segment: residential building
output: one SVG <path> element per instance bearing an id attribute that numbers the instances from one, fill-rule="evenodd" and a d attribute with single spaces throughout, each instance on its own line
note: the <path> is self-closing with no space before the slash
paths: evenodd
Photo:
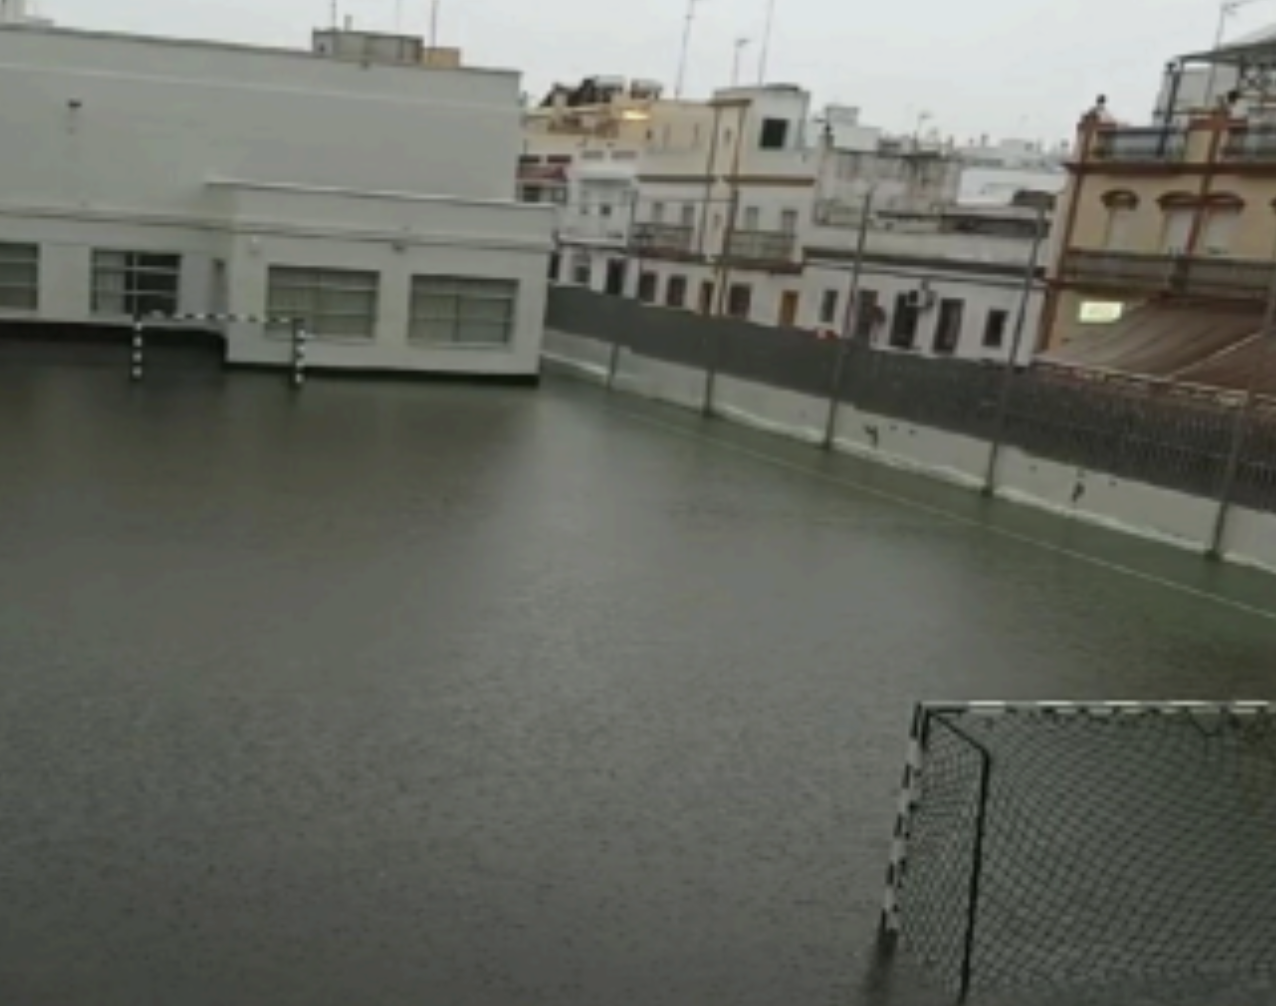
<path id="1" fill-rule="evenodd" d="M 898 350 L 1001 360 L 1010 354 L 1018 315 L 1026 308 L 1024 350 L 1033 346 L 1040 293 L 1033 252 L 1040 213 L 1027 205 L 969 209 L 956 205 L 964 163 L 942 144 L 914 137 L 892 137 L 859 122 L 858 110 L 834 107 L 813 118 L 808 92 L 791 84 L 719 89 L 708 104 L 713 119 L 694 144 L 644 149 L 639 160 L 632 230 L 628 244 L 604 249 L 563 248 L 556 279 L 669 307 L 728 315 L 825 334 L 848 332 Z M 857 311 L 846 311 L 860 229 L 865 232 Z"/>
<path id="2" fill-rule="evenodd" d="M 224 313 L 250 318 L 287 316 L 308 329 L 312 366 L 529 375 L 536 374 L 553 222 L 549 209 L 517 203 L 511 169 L 520 145 L 519 77 L 513 72 L 424 66 L 403 54 L 424 51 L 414 39 L 390 45 L 396 57 L 380 60 L 380 45 L 322 51 L 332 33 L 316 33 L 315 52 L 24 27 L 0 27 L 0 84 L 10 142 L 0 145 L 0 318 L 57 323 L 125 324 L 134 316 Z M 286 329 L 243 320 L 224 327 L 229 362 L 281 365 L 291 353 Z"/>
<path id="3" fill-rule="evenodd" d="M 1276 247 L 1276 121 L 1267 82 L 1276 63 L 1276 30 L 1216 51 L 1185 57 L 1176 62 L 1176 72 L 1187 74 L 1216 62 L 1239 84 L 1228 97 L 1207 110 L 1167 104 L 1161 121 L 1135 126 L 1116 123 L 1102 99 L 1080 120 L 1070 180 L 1061 202 L 1048 299 L 1042 330 L 1048 362 L 1085 369 L 1125 371 L 1196 385 L 1243 387 L 1259 380 L 1276 392 L 1276 355 L 1267 352 L 1261 335 L 1264 304 L 1273 280 L 1273 251 Z"/>

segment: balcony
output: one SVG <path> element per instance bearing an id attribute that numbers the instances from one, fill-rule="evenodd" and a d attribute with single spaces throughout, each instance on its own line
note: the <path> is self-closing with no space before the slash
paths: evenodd
<path id="1" fill-rule="evenodd" d="M 1276 162 L 1276 127 L 1268 126 L 1250 126 L 1233 129 L 1229 132 L 1221 151 L 1221 157 L 1224 161 L 1250 163 Z"/>
<path id="2" fill-rule="evenodd" d="M 1263 300 L 1272 281 L 1276 263 L 1263 260 L 1138 254 L 1074 249 L 1064 256 L 1060 277 L 1062 281 L 1090 287 L 1145 295 L 1159 293 L 1177 296 L 1252 302 Z"/>
<path id="3" fill-rule="evenodd" d="M 786 231 L 760 230 L 736 230 L 731 234 L 726 247 L 726 257 L 735 260 L 771 263 L 783 262 L 788 264 L 793 259 L 796 243 L 796 235 Z"/>
<path id="4" fill-rule="evenodd" d="M 693 233 L 693 226 L 657 223 L 637 223 L 633 229 L 633 246 L 639 253 L 651 256 L 670 255 L 677 256 L 686 255 L 691 252 Z"/>
<path id="5" fill-rule="evenodd" d="M 1184 159 L 1187 148 L 1187 132 L 1182 129 L 1157 127 L 1139 128 L 1116 128 L 1102 129 L 1095 134 L 1089 153 L 1089 160 L 1113 163 L 1139 163 L 1176 162 Z"/>

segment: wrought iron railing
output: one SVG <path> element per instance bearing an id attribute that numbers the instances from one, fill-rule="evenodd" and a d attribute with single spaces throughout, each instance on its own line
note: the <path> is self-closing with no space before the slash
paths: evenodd
<path id="1" fill-rule="evenodd" d="M 1116 128 L 1102 129 L 1095 134 L 1089 154 L 1091 160 L 1128 163 L 1174 161 L 1183 159 L 1187 146 L 1187 132 L 1181 128 Z"/>

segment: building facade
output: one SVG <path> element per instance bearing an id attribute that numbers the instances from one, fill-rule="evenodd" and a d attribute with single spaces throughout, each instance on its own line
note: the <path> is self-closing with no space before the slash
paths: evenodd
<path id="1" fill-rule="evenodd" d="M 262 49 L 209 43 L 19 27 L 0 29 L 0 86 L 6 135 L 22 139 L 0 145 L 0 320 L 124 324 L 134 316 L 224 313 L 247 318 L 286 317 L 307 328 L 314 367 L 536 374 L 553 222 L 549 209 L 517 203 L 511 170 L 520 145 L 518 78 L 514 73 L 344 59 L 332 53 Z M 254 321 L 225 328 L 229 362 L 286 363 L 289 333 Z"/>
<path id="2" fill-rule="evenodd" d="M 1132 372 L 1191 385 L 1244 387 L 1259 379 L 1276 388 L 1276 372 L 1263 377 L 1263 311 L 1276 267 L 1276 121 L 1262 66 L 1276 66 L 1276 42 L 1262 40 L 1211 53 L 1231 80 L 1250 81 L 1208 109 L 1166 101 L 1161 121 L 1135 126 L 1116 123 L 1101 102 L 1081 119 L 1069 184 L 1062 198 L 1042 332 L 1048 361 L 1083 368 Z M 1200 72 L 1184 64 L 1183 73 Z"/>
<path id="3" fill-rule="evenodd" d="M 890 136 L 859 123 L 856 110 L 833 108 L 813 117 L 808 92 L 792 85 L 720 89 L 706 106 L 710 120 L 679 145 L 654 144 L 642 150 L 629 206 L 607 244 L 584 245 L 561 231 L 556 280 L 663 306 L 731 316 L 828 335 L 851 331 L 884 347 L 917 353 L 1006 360 L 1019 328 L 1022 360 L 1034 345 L 1043 287 L 1036 270 L 1045 260 L 1037 234 L 1046 224 L 1031 207 L 962 208 L 958 204 L 965 164 L 940 144 Z M 862 230 L 864 243 L 858 279 L 852 276 Z M 858 287 L 858 308 L 848 311 L 852 284 Z"/>

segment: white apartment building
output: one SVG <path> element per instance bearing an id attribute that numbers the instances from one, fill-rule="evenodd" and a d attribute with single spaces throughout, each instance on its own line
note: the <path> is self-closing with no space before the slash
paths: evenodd
<path id="1" fill-rule="evenodd" d="M 718 90 L 710 104 L 713 120 L 693 144 L 644 150 L 639 160 L 633 231 L 625 247 L 586 248 L 560 240 L 557 280 L 665 306 L 740 317 L 761 323 L 833 333 L 850 329 L 882 346 L 922 353 L 1004 361 L 1010 352 L 1017 317 L 1024 315 L 1021 360 L 1034 349 L 1043 284 L 1035 272 L 1046 261 L 1037 210 L 1021 206 L 961 207 L 958 202 L 965 165 L 947 147 L 911 138 L 892 138 L 859 123 L 852 110 L 834 108 L 813 120 L 808 92 L 788 84 Z M 873 200 L 864 228 L 865 247 L 858 281 L 859 307 L 848 314 L 847 307 L 866 196 Z"/>
<path id="2" fill-rule="evenodd" d="M 549 209 L 516 202 L 512 169 L 520 147 L 519 77 L 513 72 L 346 59 L 333 54 L 18 26 L 0 28 L 0 260 L 0 318 L 63 324 L 127 324 L 133 316 L 227 314 L 243 318 L 288 317 L 308 330 L 313 367 L 532 376 L 537 373 L 553 217 Z M 290 357 L 289 332 L 256 321 L 240 321 L 224 326 L 229 363 L 284 364 Z"/>

